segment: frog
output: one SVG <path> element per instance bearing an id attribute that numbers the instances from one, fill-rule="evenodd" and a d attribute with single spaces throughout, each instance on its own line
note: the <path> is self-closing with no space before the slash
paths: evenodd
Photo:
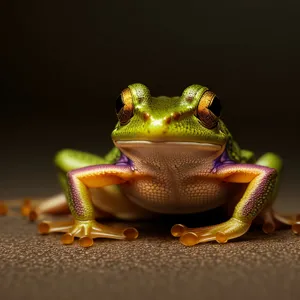
<path id="1" fill-rule="evenodd" d="M 140 234 L 135 227 L 129 226 L 120 228 L 101 222 L 101 218 L 112 218 L 124 221 L 153 220 L 158 216 L 177 215 L 188 215 L 211 211 L 219 207 L 231 207 L 227 220 L 218 224 L 200 227 L 189 227 L 180 223 L 173 225 L 170 230 L 171 235 L 187 247 L 208 242 L 226 243 L 231 240 L 243 236 L 257 219 L 262 220 L 262 230 L 267 233 L 275 232 L 277 219 L 290 225 L 295 233 L 300 233 L 299 223 L 292 219 L 281 218 L 272 208 L 278 192 L 278 188 L 283 166 L 282 158 L 277 153 L 267 152 L 257 159 L 253 151 L 240 148 L 222 119 L 222 106 L 219 97 L 207 87 L 197 84 L 191 85 L 184 89 L 180 97 L 152 96 L 149 89 L 141 83 L 134 83 L 122 90 L 116 100 L 116 108 L 117 123 L 111 134 L 113 148 L 103 157 L 94 154 L 66 148 L 57 152 L 54 161 L 58 171 L 58 177 L 63 192 L 53 196 L 34 207 L 27 201 L 22 208 L 31 220 L 37 220 L 44 214 L 71 213 L 73 219 L 44 221 L 38 223 L 38 231 L 42 234 L 57 232 L 63 233 L 60 241 L 66 245 L 73 244 L 77 237 L 81 247 L 91 247 L 96 238 L 127 240 L 135 240 Z"/>

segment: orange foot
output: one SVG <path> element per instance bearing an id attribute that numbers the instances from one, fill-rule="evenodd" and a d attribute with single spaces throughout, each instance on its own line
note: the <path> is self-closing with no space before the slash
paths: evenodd
<path id="1" fill-rule="evenodd" d="M 235 218 L 231 218 L 231 219 L 223 223 L 216 225 L 204 227 L 196 228 L 189 228 L 181 224 L 177 224 L 172 227 L 171 232 L 174 237 L 180 237 L 180 242 L 187 246 L 192 246 L 197 244 L 215 240 L 219 243 L 226 243 L 230 239 L 236 238 L 242 235 L 247 232 L 251 224 L 252 223 L 246 223 Z"/>
<path id="2" fill-rule="evenodd" d="M 79 238 L 79 244 L 83 247 L 89 247 L 93 245 L 93 239 L 98 238 L 109 238 L 114 239 L 133 240 L 138 237 L 138 231 L 134 228 L 130 227 L 121 229 L 119 228 L 115 228 L 97 223 L 95 220 L 83 221 L 74 220 L 70 221 L 56 221 L 52 222 L 44 221 L 38 225 L 38 229 L 41 234 L 47 234 L 53 232 L 66 232 L 62 237 L 61 242 L 66 245 L 73 244 L 75 236 Z"/>
<path id="3" fill-rule="evenodd" d="M 4 216 L 8 214 L 8 208 L 6 204 L 2 201 L 0 201 L 0 216 Z"/>
<path id="4" fill-rule="evenodd" d="M 31 221 L 36 221 L 39 217 L 40 215 L 37 208 L 35 207 L 34 206 L 31 199 L 29 198 L 25 198 L 21 207 L 21 214 L 26 217 Z"/>
<path id="5" fill-rule="evenodd" d="M 27 215 L 28 217 L 32 208 L 32 203 L 31 199 L 27 198 L 26 197 L 23 201 L 21 208 L 21 213 L 22 215 L 27 217 Z"/>
<path id="6" fill-rule="evenodd" d="M 284 224 L 291 225 L 291 230 L 292 230 L 294 234 L 300 234 L 300 214 L 296 214 L 292 215 L 291 214 L 287 215 L 283 215 L 276 212 L 273 212 L 274 217 L 279 221 Z"/>

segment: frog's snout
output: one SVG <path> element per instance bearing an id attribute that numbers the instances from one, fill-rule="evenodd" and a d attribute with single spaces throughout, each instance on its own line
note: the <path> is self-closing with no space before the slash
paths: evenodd
<path id="1" fill-rule="evenodd" d="M 143 116 L 144 121 L 148 121 L 152 123 L 150 124 L 156 127 L 159 126 L 166 126 L 170 124 L 171 122 L 178 121 L 180 118 L 182 114 L 177 112 L 175 113 L 171 113 L 170 115 L 166 116 L 163 118 L 157 119 L 153 117 L 153 116 L 148 113 L 144 113 Z"/>

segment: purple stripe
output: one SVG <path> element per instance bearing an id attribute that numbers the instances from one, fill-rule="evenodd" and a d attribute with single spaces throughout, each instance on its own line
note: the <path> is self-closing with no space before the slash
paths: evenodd
<path id="1" fill-rule="evenodd" d="M 70 192 L 71 202 L 73 203 L 74 209 L 77 215 L 81 216 L 84 215 L 84 207 L 80 199 L 80 191 L 75 181 L 76 175 L 75 171 L 78 171 L 76 170 L 75 170 L 68 173 L 69 190 Z"/>
<path id="2" fill-rule="evenodd" d="M 126 156 L 122 153 L 119 159 L 115 164 L 117 166 L 128 166 L 132 169 L 130 170 L 134 170 L 134 164 L 132 160 L 131 160 Z"/>
<path id="3" fill-rule="evenodd" d="M 85 212 L 85 208 L 84 201 L 88 201 L 91 199 L 82 199 L 82 197 L 80 191 L 80 187 L 78 186 L 78 182 L 77 175 L 87 172 L 91 174 L 95 173 L 100 171 L 111 170 L 111 171 L 116 170 L 120 172 L 124 172 L 129 173 L 127 172 L 132 170 L 130 164 L 115 166 L 117 165 L 106 164 L 108 165 L 99 165 L 89 166 L 73 170 L 67 173 L 68 183 L 69 183 L 70 201 L 72 202 L 75 212 L 78 216 L 84 216 Z"/>

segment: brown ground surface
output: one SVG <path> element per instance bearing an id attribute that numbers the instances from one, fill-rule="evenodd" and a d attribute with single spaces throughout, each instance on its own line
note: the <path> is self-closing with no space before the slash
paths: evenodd
<path id="1" fill-rule="evenodd" d="M 141 223 L 135 224 L 141 233 L 139 239 L 131 242 L 127 241 L 97 240 L 92 248 L 83 249 L 76 243 L 71 246 L 61 246 L 58 234 L 42 236 L 37 233 L 35 225 L 18 216 L 0 217 L 0 299 L 145 299 L 256 299 L 300 299 L 300 237 L 292 234 L 290 230 L 277 231 L 274 235 L 266 235 L 259 231 L 252 231 L 234 242 L 222 245 L 215 243 L 202 244 L 192 247 L 185 247 L 169 234 L 169 224 L 154 225 L 149 223 Z"/>

